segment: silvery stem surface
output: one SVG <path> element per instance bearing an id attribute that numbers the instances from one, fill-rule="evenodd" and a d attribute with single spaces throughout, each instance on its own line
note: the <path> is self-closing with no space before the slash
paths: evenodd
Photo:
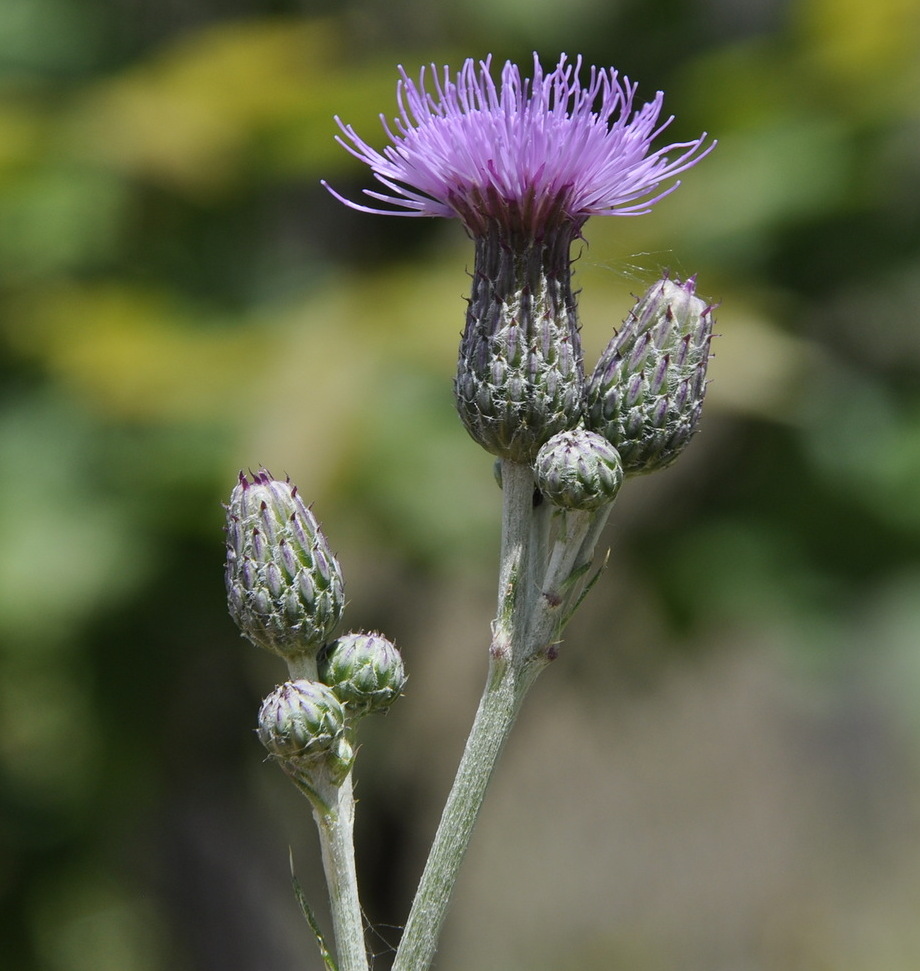
<path id="1" fill-rule="evenodd" d="M 597 514 L 589 511 L 566 511 L 564 515 L 563 533 L 555 541 L 540 588 L 540 592 L 529 620 L 529 650 L 539 653 L 548 650 L 561 632 L 561 619 L 570 599 L 567 595 L 571 577 L 584 542 L 590 533 Z"/>
<path id="2" fill-rule="evenodd" d="M 302 679 L 312 681 L 318 680 L 316 652 L 313 652 L 286 659 L 289 672 L 289 677 L 291 681 Z"/>
<path id="3" fill-rule="evenodd" d="M 320 840 L 323 864 L 329 894 L 335 937 L 339 971 L 369 971 L 362 916 L 358 892 L 353 843 L 354 807 L 352 776 L 350 772 L 340 787 L 330 787 L 327 803 L 312 799 Z"/>
<path id="4" fill-rule="evenodd" d="M 488 679 L 467 743 L 429 855 L 393 966 L 393 971 L 426 971 L 431 965 L 457 874 L 468 845 L 492 773 L 527 691 L 547 661 L 530 656 L 526 642 L 533 597 L 531 593 L 538 583 L 530 548 L 534 538 L 533 519 L 533 477 L 530 467 L 505 460 L 502 469 L 503 499 L 503 524 L 497 619 L 494 624 Z"/>
<path id="5" fill-rule="evenodd" d="M 318 830 L 333 922 L 339 971 L 369 971 L 355 865 L 353 837 L 355 808 L 352 775 L 350 771 L 340 786 L 330 784 L 312 785 L 306 779 L 292 776 L 294 782 L 311 802 Z M 291 679 L 317 680 L 317 666 L 315 653 L 288 660 L 289 675 Z"/>

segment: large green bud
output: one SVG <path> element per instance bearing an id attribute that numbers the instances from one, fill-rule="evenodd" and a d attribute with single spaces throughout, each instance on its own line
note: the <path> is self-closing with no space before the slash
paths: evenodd
<path id="1" fill-rule="evenodd" d="M 257 733 L 268 753 L 287 767 L 309 774 L 322 765 L 336 784 L 341 782 L 353 762 L 354 753 L 346 737 L 345 712 L 334 692 L 327 686 L 318 682 L 300 679 L 283 683 L 274 689 L 264 700 L 259 713 Z"/>
<path id="2" fill-rule="evenodd" d="M 600 434 L 619 451 L 626 475 L 652 472 L 670 465 L 695 433 L 703 404 L 713 322 L 712 305 L 696 296 L 694 279 L 682 283 L 664 277 L 640 298 L 622 327 L 604 351 L 589 382 L 586 426 Z"/>
<path id="3" fill-rule="evenodd" d="M 555 505 L 564 509 L 591 511 L 613 502 L 623 481 L 624 473 L 619 453 L 605 438 L 582 427 L 557 434 L 544 444 L 537 456 L 534 469 L 536 483 L 542 494 Z"/>
<path id="4" fill-rule="evenodd" d="M 241 472 L 227 508 L 227 557 L 225 574 L 230 614 L 250 641 L 288 660 L 314 655 L 338 624 L 345 603 L 341 569 L 313 515 L 289 481 L 276 480 L 262 468 L 249 479 Z"/>
<path id="5" fill-rule="evenodd" d="M 385 637 L 376 633 L 347 633 L 325 648 L 319 657 L 319 675 L 322 681 L 331 687 L 348 712 L 360 716 L 376 711 L 385 711 L 401 694 L 406 682 L 406 677 L 402 658 L 395 646 Z"/>
<path id="6" fill-rule="evenodd" d="M 469 433 L 488 452 L 521 464 L 531 464 L 543 443 L 556 433 L 579 424 L 584 408 L 584 376 L 575 300 L 572 292 L 569 249 L 576 226 L 557 228 L 538 241 L 495 225 L 475 238 L 475 265 L 464 333 L 461 342 L 455 389 L 457 409 Z"/>

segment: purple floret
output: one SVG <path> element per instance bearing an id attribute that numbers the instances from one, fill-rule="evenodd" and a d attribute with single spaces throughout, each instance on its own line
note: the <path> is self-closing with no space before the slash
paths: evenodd
<path id="1" fill-rule="evenodd" d="M 636 86 L 613 69 L 591 68 L 583 85 L 581 57 L 572 64 L 563 54 L 554 70 L 545 75 L 535 54 L 532 79 L 522 78 L 518 66 L 506 61 L 498 84 L 491 76 L 491 57 L 478 63 L 469 58 L 453 80 L 449 67 L 422 69 L 416 84 L 402 69 L 396 92 L 400 115 L 390 124 L 380 116 L 391 143 L 379 153 L 337 117 L 343 135 L 336 138 L 354 156 L 369 165 L 376 179 L 391 192 L 364 190 L 366 195 L 395 208 L 376 208 L 353 202 L 326 186 L 340 201 L 359 211 L 392 215 L 458 217 L 477 236 L 493 221 L 538 235 L 564 221 L 580 226 L 590 215 L 636 215 L 649 212 L 652 206 L 680 184 L 673 178 L 692 166 L 714 148 L 705 133 L 692 141 L 671 144 L 653 151 L 652 144 L 674 118 L 659 121 L 664 96 L 659 91 L 651 102 L 634 109 Z"/>

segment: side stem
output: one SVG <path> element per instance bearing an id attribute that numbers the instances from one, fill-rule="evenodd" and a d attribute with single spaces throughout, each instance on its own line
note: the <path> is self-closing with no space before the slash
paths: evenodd
<path id="1" fill-rule="evenodd" d="M 354 816 L 354 803 L 352 777 L 350 772 L 340 787 L 331 787 L 328 801 L 313 800 L 314 814 L 318 829 L 333 921 L 339 971 L 369 971 L 361 909 L 358 894 L 353 842 Z"/>
<path id="2" fill-rule="evenodd" d="M 340 971 L 369 971 L 358 888 L 353 838 L 355 808 L 352 774 L 350 770 L 340 787 L 326 780 L 316 781 L 293 774 L 292 780 L 310 801 L 318 830 L 335 936 L 335 945 Z M 316 654 L 313 652 L 288 660 L 290 680 L 305 679 L 314 681 L 318 678 Z"/>

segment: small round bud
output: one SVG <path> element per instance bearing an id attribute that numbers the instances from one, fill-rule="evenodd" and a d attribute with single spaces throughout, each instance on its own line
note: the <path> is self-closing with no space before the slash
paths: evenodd
<path id="1" fill-rule="evenodd" d="M 613 502 L 625 476 L 618 451 L 599 434 L 579 428 L 554 435 L 541 449 L 537 456 L 534 470 L 537 487 L 555 505 L 566 509 L 591 511 Z"/>
<path id="2" fill-rule="evenodd" d="M 289 481 L 276 480 L 262 468 L 249 480 L 242 472 L 227 509 L 227 555 L 225 575 L 230 613 L 245 636 L 258 645 L 289 660 L 316 651 L 338 624 L 345 603 L 341 570 L 314 516 Z"/>
<path id="3" fill-rule="evenodd" d="M 359 716 L 376 711 L 385 711 L 400 695 L 406 683 L 403 661 L 397 649 L 388 639 L 377 633 L 347 633 L 326 647 L 320 656 L 319 663 L 320 676 L 332 689 L 348 711 Z"/>
<path id="4" fill-rule="evenodd" d="M 337 760 L 345 729 L 345 714 L 341 704 L 330 688 L 321 683 L 305 680 L 284 682 L 265 698 L 259 713 L 258 736 L 268 752 L 276 758 L 305 769 L 318 761 L 328 759 L 331 754 Z"/>
<path id="5" fill-rule="evenodd" d="M 588 384 L 587 427 L 603 435 L 620 453 L 626 475 L 654 472 L 672 463 L 696 431 L 703 403 L 713 321 L 711 306 L 695 295 L 694 280 L 682 283 L 665 278 L 649 288 L 604 351 Z"/>

